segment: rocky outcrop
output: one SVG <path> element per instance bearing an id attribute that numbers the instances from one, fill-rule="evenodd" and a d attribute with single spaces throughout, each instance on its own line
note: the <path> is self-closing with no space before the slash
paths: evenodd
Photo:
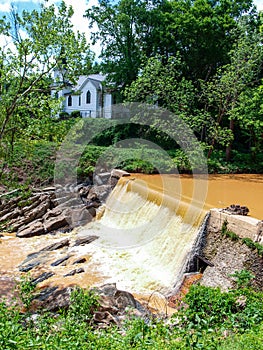
<path id="1" fill-rule="evenodd" d="M 143 307 L 134 297 L 131 293 L 117 289 L 116 284 L 107 284 L 91 290 L 98 296 L 98 305 L 93 314 L 93 322 L 98 326 L 104 327 L 111 323 L 119 325 L 126 319 L 130 317 L 136 317 L 147 318 L 151 313 Z M 32 309 L 36 310 L 39 309 L 44 309 L 53 312 L 63 309 L 67 309 L 70 305 L 71 301 L 71 294 L 75 287 L 69 287 L 61 289 L 57 287 L 47 287 L 39 292 L 32 303 Z"/>
<path id="2" fill-rule="evenodd" d="M 62 264 L 66 264 L 71 257 L 73 253 L 69 253 L 68 249 L 75 246 L 83 246 L 91 243 L 98 238 L 98 236 L 89 235 L 80 237 L 76 236 L 71 238 L 72 239 L 67 238 L 54 243 L 47 246 L 39 250 L 38 252 L 30 253 L 22 263 L 18 266 L 19 272 L 27 272 L 31 271 L 33 277 L 38 272 L 34 270 L 45 269 L 47 266 L 52 268 L 58 266 Z M 86 262 L 86 258 L 79 258 L 74 260 L 71 265 L 80 264 Z M 55 259 L 51 253 L 57 251 L 55 252 L 59 253 L 54 256 L 60 255 L 60 257 Z M 56 272 L 52 271 L 53 273 L 52 277 Z M 50 277 L 49 275 L 46 279 Z"/>
<path id="3" fill-rule="evenodd" d="M 13 191 L 6 194 L 2 194 L 0 198 L 0 229 L 12 232 L 16 232 L 17 237 L 24 238 L 41 235 L 58 230 L 65 230 L 84 225 L 92 221 L 96 214 L 98 208 L 104 203 L 120 177 L 129 175 L 129 173 L 116 169 L 109 173 L 103 173 L 95 175 L 95 184 L 69 184 L 65 186 L 53 186 L 42 189 L 35 189 L 31 190 L 31 195 L 26 197 L 19 194 L 19 190 Z M 10 195 L 16 195 L 15 198 L 9 199 Z"/>

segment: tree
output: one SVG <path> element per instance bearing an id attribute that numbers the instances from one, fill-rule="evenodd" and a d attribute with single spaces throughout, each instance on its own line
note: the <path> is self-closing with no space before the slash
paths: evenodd
<path id="1" fill-rule="evenodd" d="M 71 5 L 68 9 L 63 0 L 57 10 L 54 5 L 48 6 L 47 1 L 41 6 L 39 11 L 35 10 L 31 12 L 23 11 L 20 16 L 13 7 L 10 13 L 9 20 L 5 15 L 0 22 L 0 34 L 5 36 L 6 44 L 0 48 L 0 139 L 2 152 L 14 138 L 16 133 L 20 132 L 25 125 L 26 118 L 31 119 L 42 114 L 50 113 L 57 103 L 50 95 L 50 91 L 52 80 L 52 71 L 56 68 L 63 68 L 66 73 L 65 80 L 74 82 L 77 72 L 81 69 L 82 59 L 86 59 L 90 52 L 83 34 L 74 33 L 71 21 L 73 10 Z M 57 83 L 57 89 L 62 88 Z"/>
<path id="2" fill-rule="evenodd" d="M 228 53 L 236 39 L 232 30 L 237 27 L 237 21 L 243 16 L 248 14 L 252 25 L 256 14 L 252 0 L 226 0 L 222 1 L 210 0 L 174 0 L 161 3 L 158 9 L 160 11 L 159 20 L 154 21 L 155 25 L 154 33 L 154 49 L 153 54 L 158 53 L 166 57 L 175 56 L 179 53 L 184 64 L 184 76 L 196 83 L 198 79 L 203 79 L 207 80 L 212 77 L 218 67 L 228 63 L 229 61 Z"/>
<path id="3" fill-rule="evenodd" d="M 186 79 L 191 80 L 195 83 L 200 79 L 209 80 L 220 66 L 227 64 L 229 60 L 228 53 L 236 39 L 232 31 L 237 25 L 237 21 L 245 15 L 249 16 L 251 26 L 255 24 L 256 11 L 252 0 L 191 0 L 121 0 L 117 1 L 105 0 L 100 0 L 98 5 L 86 11 L 86 16 L 90 21 L 90 28 L 97 24 L 98 30 L 92 34 L 93 43 L 100 40 L 102 47 L 101 56 L 105 72 L 109 74 L 109 79 L 119 87 L 127 87 L 137 78 L 141 64 L 149 58 L 160 55 L 165 65 L 169 57 L 179 55 L 185 64 L 183 73 Z"/>
<path id="4" fill-rule="evenodd" d="M 158 105 L 166 108 L 182 118 L 192 129 L 200 141 L 205 143 L 208 150 L 208 158 L 215 147 L 226 147 L 226 157 L 229 162 L 231 158 L 231 149 L 238 136 L 242 141 L 254 154 L 259 152 L 262 144 L 262 87 L 263 57 L 262 34 L 242 20 L 233 34 L 237 39 L 232 50 L 228 53 L 230 62 L 218 68 L 213 78 L 209 80 L 198 80 L 200 86 L 198 90 L 194 83 L 185 77 L 185 63 L 179 55 L 169 58 L 164 65 L 165 58 L 161 57 L 150 58 L 146 65 L 142 66 L 140 76 L 125 91 L 125 97 L 127 101 L 145 102 Z"/>
<path id="5" fill-rule="evenodd" d="M 151 29 L 151 25 L 149 21 L 149 14 L 158 1 L 154 1 L 142 0 L 138 1 L 132 0 L 121 0 L 118 2 L 106 0 L 99 0 L 98 6 L 93 6 L 86 11 L 86 17 L 90 20 L 90 29 L 96 24 L 98 28 L 92 35 L 93 44 L 100 39 L 102 47 L 101 56 L 102 60 L 102 67 L 116 87 L 125 87 L 130 85 L 137 77 L 139 68 L 144 58 L 148 53 L 145 45 Z"/>
<path id="6" fill-rule="evenodd" d="M 145 102 L 150 104 L 154 104 L 167 109 L 175 114 L 183 116 L 191 114 L 194 107 L 197 93 L 191 81 L 188 81 L 182 74 L 184 64 L 179 56 L 175 57 L 169 57 L 167 63 L 163 64 L 164 56 L 157 56 L 153 58 L 150 58 L 144 66 L 142 66 L 140 76 L 125 90 L 124 94 L 126 101 L 133 102 Z"/>
<path id="7" fill-rule="evenodd" d="M 209 122 L 213 127 L 207 141 L 210 145 L 208 156 L 210 156 L 216 143 L 226 146 L 226 159 L 230 161 L 232 145 L 235 134 L 235 124 L 239 125 L 244 132 L 250 130 L 254 136 L 254 142 L 258 143 L 258 138 L 262 133 L 262 114 L 259 101 L 261 93 L 260 86 L 263 69 L 263 57 L 262 34 L 255 30 L 251 30 L 242 20 L 238 27 L 239 38 L 230 53 L 230 63 L 218 69 L 216 74 L 210 82 L 203 82 L 202 98 L 205 103 L 205 109 L 210 115 Z M 256 106 L 260 108 L 255 109 Z"/>

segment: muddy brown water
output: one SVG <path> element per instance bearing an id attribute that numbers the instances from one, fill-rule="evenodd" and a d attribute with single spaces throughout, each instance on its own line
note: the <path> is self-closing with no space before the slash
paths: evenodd
<path id="1" fill-rule="evenodd" d="M 188 201 L 192 200 L 194 188 L 200 186 L 202 192 L 200 196 L 203 201 L 203 209 L 208 210 L 212 208 L 224 208 L 232 204 L 238 204 L 247 206 L 250 210 L 249 215 L 261 220 L 263 219 L 263 174 L 230 174 L 208 175 L 207 179 L 200 175 L 194 178 L 189 175 L 156 175 L 134 174 L 131 175 L 147 183 L 149 187 L 153 187 L 162 191 L 167 191 L 173 196 L 181 196 L 182 201 Z"/>
<path id="2" fill-rule="evenodd" d="M 85 287 L 100 285 L 104 283 L 116 281 L 120 288 L 130 290 L 144 279 L 147 283 L 138 290 L 134 289 L 134 293 L 139 295 L 148 294 L 144 292 L 148 288 L 150 292 L 163 287 L 159 279 L 168 276 L 175 267 L 171 265 L 169 269 L 165 270 L 169 266 L 167 259 L 171 262 L 166 242 L 162 246 L 158 243 L 156 247 L 146 250 L 138 250 L 133 253 L 126 251 L 114 252 L 114 258 L 110 257 L 108 253 L 103 255 L 103 249 L 89 245 L 91 248 L 83 248 L 73 251 L 74 255 L 65 266 L 54 267 L 55 276 L 39 284 L 40 289 L 48 285 L 58 285 L 63 286 L 75 284 Z M 249 215 L 259 219 L 263 219 L 263 175 L 209 175 L 207 179 L 202 176 L 193 177 L 185 175 L 154 175 L 132 174 L 130 179 L 135 179 L 140 184 L 148 188 L 151 195 L 146 198 L 159 204 L 157 197 L 161 198 L 158 193 L 163 193 L 182 202 L 186 203 L 186 212 L 192 206 L 197 207 L 199 211 L 204 213 L 211 208 L 223 208 L 233 204 L 246 205 L 250 210 Z M 8 295 L 14 287 L 14 281 L 18 280 L 20 275 L 18 268 L 28 254 L 35 252 L 48 245 L 64 238 L 66 234 L 48 235 L 23 239 L 16 238 L 14 234 L 3 233 L 0 245 L 0 292 L 2 296 Z M 83 265 L 85 270 L 82 274 L 66 278 L 62 276 L 74 268 L 73 260 L 80 257 L 86 257 L 87 262 Z M 67 253 L 63 251 L 51 253 L 47 271 L 52 270 L 50 263 Z M 137 257 L 141 259 L 143 265 L 147 267 L 147 260 L 151 264 L 155 263 L 154 269 L 141 272 Z M 159 262 L 160 264 L 160 273 L 153 277 L 152 287 L 149 275 L 156 272 Z M 164 249 L 166 254 L 162 254 L 160 262 L 154 261 L 157 254 Z M 46 269 L 41 268 L 31 273 L 38 275 Z M 77 233 L 74 231 L 66 235 L 73 237 Z M 156 202 L 153 197 L 156 192 Z M 171 253 L 174 257 L 174 252 L 171 248 Z M 130 276 L 134 280 L 130 283 Z M 189 238 L 189 244 L 193 241 Z M 182 254 L 180 261 L 184 258 Z"/>

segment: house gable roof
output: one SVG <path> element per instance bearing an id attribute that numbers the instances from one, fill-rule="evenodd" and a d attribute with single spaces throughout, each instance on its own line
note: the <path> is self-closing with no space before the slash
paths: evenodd
<path id="1" fill-rule="evenodd" d="M 78 91 L 83 89 L 83 88 L 87 83 L 89 81 L 94 85 L 97 90 L 101 88 L 101 84 L 105 79 L 106 77 L 102 75 L 98 74 L 94 74 L 87 76 L 85 75 L 81 75 L 78 80 L 76 86 L 73 87 L 73 90 Z"/>

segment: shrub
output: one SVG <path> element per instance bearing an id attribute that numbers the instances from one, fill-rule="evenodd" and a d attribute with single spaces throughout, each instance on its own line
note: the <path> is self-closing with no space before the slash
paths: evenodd
<path id="1" fill-rule="evenodd" d="M 80 111 L 75 110 L 77 111 L 72 111 L 70 115 L 71 118 L 80 118 L 81 116 L 81 115 Z"/>

